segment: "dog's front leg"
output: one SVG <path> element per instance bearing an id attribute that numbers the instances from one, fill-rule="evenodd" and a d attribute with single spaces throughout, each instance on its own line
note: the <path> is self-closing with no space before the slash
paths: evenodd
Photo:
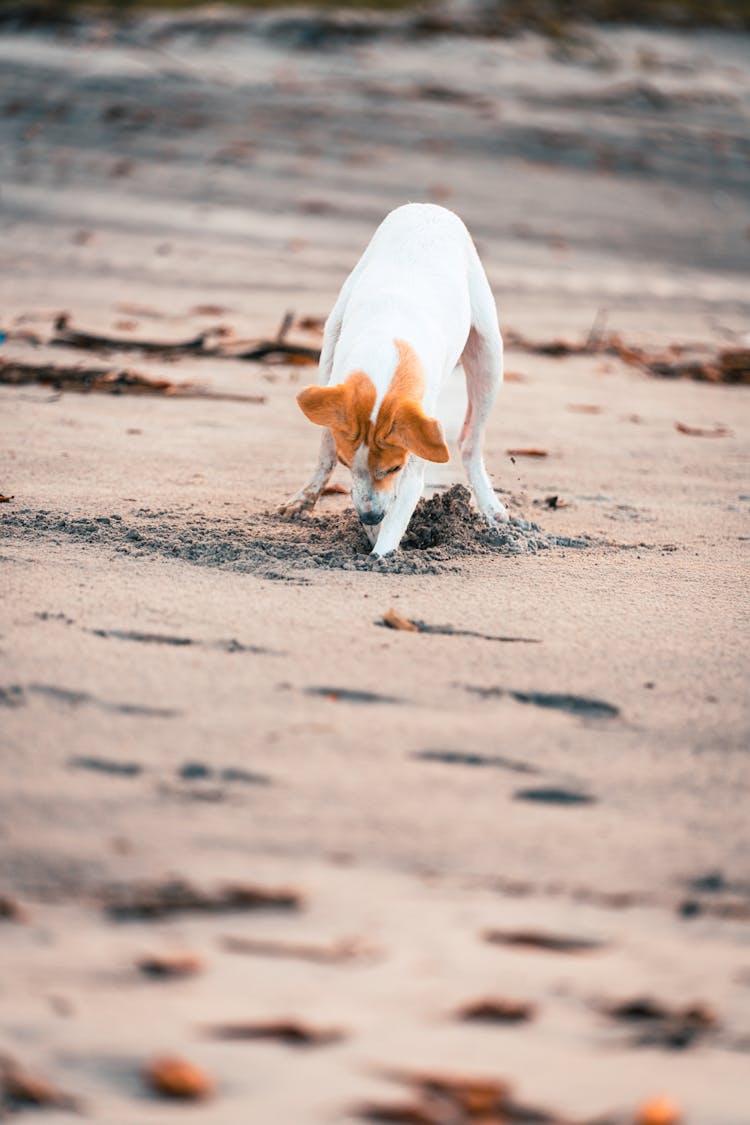
<path id="1" fill-rule="evenodd" d="M 337 454 L 334 439 L 330 430 L 324 428 L 321 440 L 318 463 L 310 481 L 293 497 L 279 508 L 279 513 L 292 519 L 297 518 L 313 508 L 330 477 L 337 462 Z"/>
<path id="2" fill-rule="evenodd" d="M 372 557 L 382 557 L 397 550 L 422 493 L 424 485 L 425 465 L 423 460 L 410 456 L 402 473 L 397 496 L 380 525 L 378 536 L 371 553 Z"/>

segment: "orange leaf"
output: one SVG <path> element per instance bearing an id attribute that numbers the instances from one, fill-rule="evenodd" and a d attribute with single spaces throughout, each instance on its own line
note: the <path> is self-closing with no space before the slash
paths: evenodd
<path id="1" fill-rule="evenodd" d="M 636 1125 L 678 1125 L 681 1120 L 681 1112 L 676 1103 L 666 1096 L 661 1095 L 648 1100 L 639 1108 L 636 1120 Z"/>
<path id="2" fill-rule="evenodd" d="M 384 614 L 382 619 L 383 623 L 390 628 L 401 631 L 418 632 L 420 631 L 419 627 L 412 621 L 397 612 L 395 609 L 391 608 Z"/>
<path id="3" fill-rule="evenodd" d="M 213 1094 L 215 1087 L 213 1079 L 204 1071 L 182 1058 L 175 1056 L 163 1056 L 153 1061 L 146 1070 L 146 1079 L 153 1090 L 165 1096 L 178 1099 L 193 1100 L 203 1099 Z"/>

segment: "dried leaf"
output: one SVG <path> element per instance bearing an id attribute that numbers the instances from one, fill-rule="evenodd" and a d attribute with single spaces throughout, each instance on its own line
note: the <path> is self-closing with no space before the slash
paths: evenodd
<path id="1" fill-rule="evenodd" d="M 637 1112 L 636 1125 L 679 1125 L 682 1119 L 682 1114 L 678 1105 L 669 1097 L 661 1095 L 650 1099 L 641 1105 Z"/>
<path id="2" fill-rule="evenodd" d="M 328 945 L 316 945 L 309 943 L 288 942 L 283 940 L 227 937 L 223 940 L 222 945 L 227 950 L 235 953 L 302 960 L 324 964 L 337 964 L 357 960 L 372 959 L 378 956 L 380 951 L 375 947 L 360 939 L 343 939 Z"/>
<path id="3" fill-rule="evenodd" d="M 531 1019 L 536 1011 L 534 1005 L 526 1001 L 504 998 L 488 998 L 471 1002 L 461 1007 L 457 1013 L 458 1018 L 470 1021 L 477 1021 L 493 1023 L 515 1023 L 524 1022 Z"/>
<path id="4" fill-rule="evenodd" d="M 409 619 L 403 616 L 391 608 L 382 618 L 374 623 L 397 630 L 438 635 L 471 637 L 484 640 L 508 643 L 542 643 L 537 639 L 508 635 L 499 635 L 482 633 L 475 630 L 457 628 L 449 624 L 431 624 L 418 619 Z"/>
<path id="5" fill-rule="evenodd" d="M 637 997 L 630 1000 L 622 1001 L 604 1008 L 605 1012 L 614 1021 L 636 1024 L 639 1029 L 634 1040 L 637 1045 L 661 1046 L 670 1049 L 685 1049 L 717 1028 L 720 1024 L 717 1015 L 704 1004 L 696 1004 L 671 1008 L 666 1004 L 648 997 Z"/>
<path id="6" fill-rule="evenodd" d="M 325 486 L 322 492 L 322 496 L 333 495 L 349 495 L 351 490 L 338 483 Z"/>
<path id="7" fill-rule="evenodd" d="M 359 1114 L 370 1120 L 413 1122 L 417 1125 L 468 1125 L 472 1122 L 485 1125 L 512 1125 L 523 1122 L 527 1125 L 563 1125 L 560 1117 L 543 1109 L 518 1102 L 513 1098 L 511 1086 L 501 1079 L 447 1073 L 395 1071 L 384 1076 L 409 1086 L 413 1098 L 406 1103 L 376 1103 L 363 1107 Z"/>
<path id="8" fill-rule="evenodd" d="M 67 1093 L 44 1078 L 25 1069 L 10 1056 L 0 1057 L 0 1116 L 4 1107 L 14 1109 L 31 1106 L 62 1109 L 67 1111 L 78 1112 L 82 1109 L 79 1099 Z"/>
<path id="9" fill-rule="evenodd" d="M 0 493 L 0 503 L 6 503 L 10 502 L 15 499 L 13 495 L 7 496 Z"/>
<path id="10" fill-rule="evenodd" d="M 300 317 L 297 322 L 297 326 L 300 330 L 322 334 L 325 326 L 325 317 L 308 316 Z"/>
<path id="11" fill-rule="evenodd" d="M 548 450 L 532 447 L 527 448 L 512 448 L 506 450 L 507 455 L 512 457 L 521 456 L 526 457 L 541 458 L 549 456 Z"/>
<path id="12" fill-rule="evenodd" d="M 212 1095 L 215 1090 L 215 1082 L 205 1071 L 186 1060 L 177 1056 L 162 1056 L 150 1063 L 145 1072 L 145 1077 L 148 1084 L 155 1092 L 167 1097 L 186 1100 L 202 1100 Z"/>
<path id="13" fill-rule="evenodd" d="M 200 304 L 193 307 L 189 310 L 189 314 L 195 316 L 225 316 L 232 312 L 232 310 L 224 306 L 216 304 Z"/>
<path id="14" fill-rule="evenodd" d="M 290 888 L 272 888 L 251 884 L 231 884 L 217 891 L 209 892 L 198 889 L 184 879 L 174 879 L 161 883 L 145 883 L 115 888 L 105 897 L 105 910 L 115 920 L 149 920 L 187 912 L 203 912 L 213 913 L 259 909 L 300 909 L 303 900 L 300 892 Z"/>
<path id="15" fill-rule="evenodd" d="M 495 944 L 501 944 L 530 949 L 544 951 L 575 954 L 595 951 L 603 948 L 604 943 L 597 940 L 530 930 L 487 930 L 483 935 L 485 941 Z"/>
<path id="16" fill-rule="evenodd" d="M 732 431 L 723 424 L 719 424 L 710 429 L 706 428 L 687 425 L 679 422 L 675 422 L 675 429 L 679 432 L 690 436 L 707 437 L 720 437 L 733 436 Z"/>
<path id="17" fill-rule="evenodd" d="M 419 626 L 414 622 L 400 614 L 395 609 L 391 608 L 383 615 L 382 623 L 391 629 L 412 632 L 420 632 Z"/>
<path id="18" fill-rule="evenodd" d="M 130 369 L 92 368 L 44 363 L 38 364 L 23 363 L 0 358 L 0 384 L 17 386 L 35 384 L 50 386 L 59 391 L 71 391 L 83 393 L 96 392 L 115 394 L 153 394 L 184 398 L 203 398 L 226 401 L 235 401 L 259 404 L 265 403 L 265 396 L 232 394 L 211 391 L 188 383 L 176 384 L 166 379 L 153 379 Z"/>
<path id="19" fill-rule="evenodd" d="M 276 1040 L 290 1046 L 324 1046 L 341 1040 L 347 1036 L 343 1029 L 330 1027 L 326 1028 L 315 1027 L 295 1019 L 279 1019 L 281 1020 L 249 1021 L 216 1025 L 208 1029 L 210 1035 L 215 1038 L 235 1041 L 265 1039 Z"/>
<path id="20" fill-rule="evenodd" d="M 162 978 L 178 978 L 192 976 L 202 972 L 205 966 L 202 958 L 197 954 L 186 952 L 154 954 L 144 956 L 138 959 L 136 963 L 139 970 L 147 976 Z"/>
<path id="21" fill-rule="evenodd" d="M 355 1110 L 356 1115 L 366 1121 L 396 1123 L 396 1125 L 441 1125 L 445 1118 L 437 1115 L 430 1107 L 415 1101 L 390 1103 L 372 1102 L 366 1103 Z"/>

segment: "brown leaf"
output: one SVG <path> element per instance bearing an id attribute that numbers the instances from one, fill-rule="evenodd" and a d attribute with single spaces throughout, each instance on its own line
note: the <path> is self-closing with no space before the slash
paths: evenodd
<path id="1" fill-rule="evenodd" d="M 494 1113 L 500 1114 L 504 1110 L 511 1093 L 509 1084 L 505 1080 L 449 1073 L 426 1072 L 410 1075 L 404 1075 L 402 1079 L 415 1086 L 429 1105 L 429 1098 L 433 1098 L 447 1108 L 457 1109 L 471 1118 Z"/>
<path id="2" fill-rule="evenodd" d="M 380 950 L 360 939 L 345 939 L 326 945 L 318 945 L 269 939 L 228 937 L 223 940 L 222 945 L 228 951 L 243 954 L 305 960 L 325 964 L 337 964 L 355 960 L 370 959 L 378 956 Z"/>
<path id="3" fill-rule="evenodd" d="M 719 367 L 723 381 L 733 383 L 750 384 L 750 348 L 741 348 L 739 349 L 726 349 L 720 352 L 718 357 Z"/>
<path id="4" fill-rule="evenodd" d="M 412 632 L 420 632 L 419 626 L 414 622 L 400 614 L 395 609 L 391 608 L 383 615 L 382 623 L 391 629 Z"/>
<path id="5" fill-rule="evenodd" d="M 303 331 L 314 332 L 318 334 L 322 334 L 325 326 L 325 317 L 308 316 L 300 317 L 297 323 L 297 327 Z"/>
<path id="6" fill-rule="evenodd" d="M 223 316 L 233 312 L 229 308 L 216 304 L 200 304 L 193 307 L 189 310 L 190 315 L 199 316 Z"/>
<path id="7" fill-rule="evenodd" d="M 349 495 L 351 490 L 338 483 L 334 483 L 323 488 L 322 493 L 323 496 L 332 495 Z"/>
<path id="8" fill-rule="evenodd" d="M 205 966 L 203 960 L 199 955 L 188 952 L 154 954 L 141 957 L 136 962 L 138 969 L 147 976 L 162 978 L 177 978 L 195 975 L 203 971 Z"/>
<path id="9" fill-rule="evenodd" d="M 597 940 L 530 930 L 487 930 L 483 935 L 485 941 L 495 944 L 502 944 L 536 950 L 564 953 L 577 953 L 590 952 L 603 948 L 604 943 Z"/>
<path id="10" fill-rule="evenodd" d="M 504 998 L 488 998 L 471 1002 L 461 1007 L 457 1013 L 458 1018 L 465 1020 L 498 1023 L 515 1023 L 524 1022 L 532 1018 L 535 1012 L 534 1005 L 526 1001 Z"/>
<path id="11" fill-rule="evenodd" d="M 146 1083 L 156 1092 L 167 1097 L 186 1100 L 202 1100 L 212 1095 L 215 1090 L 215 1082 L 205 1071 L 186 1060 L 177 1056 L 162 1056 L 150 1063 L 145 1072 Z"/>
<path id="12" fill-rule="evenodd" d="M 700 427 L 690 426 L 679 422 L 675 422 L 675 429 L 679 432 L 690 436 L 707 437 L 720 437 L 733 436 L 732 430 L 722 424 L 718 424 L 711 429 Z"/>
<path id="13" fill-rule="evenodd" d="M 0 1114 L 5 1107 L 12 1109 L 33 1106 L 51 1108 L 77 1112 L 82 1108 L 79 1099 L 67 1093 L 44 1078 L 25 1069 L 10 1056 L 0 1057 Z"/>
<path id="14" fill-rule="evenodd" d="M 413 1122 L 417 1125 L 469 1125 L 473 1122 L 484 1125 L 513 1125 L 517 1123 L 540 1125 L 563 1125 L 560 1117 L 543 1109 L 516 1101 L 513 1097 L 511 1086 L 502 1079 L 438 1072 L 391 1071 L 384 1076 L 408 1086 L 413 1099 L 401 1104 L 377 1103 L 362 1108 L 361 1115 L 373 1120 Z"/>
<path id="15" fill-rule="evenodd" d="M 671 1007 L 649 997 L 637 997 L 607 1006 L 604 1011 L 614 1021 L 635 1024 L 638 1029 L 635 1040 L 636 1044 L 658 1046 L 673 1049 L 685 1049 L 719 1027 L 719 1020 L 715 1012 L 703 1004 L 691 1004 L 684 1007 Z"/>
<path id="16" fill-rule="evenodd" d="M 315 1027 L 295 1019 L 249 1021 L 216 1025 L 208 1029 L 211 1036 L 218 1039 L 238 1041 L 246 1040 L 267 1039 L 276 1040 L 290 1046 L 323 1046 L 345 1039 L 345 1033 L 342 1029 L 330 1027 L 326 1028 Z"/>
<path id="17" fill-rule="evenodd" d="M 355 1110 L 356 1115 L 364 1120 L 376 1122 L 391 1122 L 397 1125 L 441 1125 L 444 1120 L 443 1116 L 436 1116 L 437 1110 L 433 1111 L 430 1107 L 416 1101 L 387 1103 L 375 1102 L 366 1103 Z"/>
<path id="18" fill-rule="evenodd" d="M 537 458 L 541 458 L 549 456 L 548 450 L 532 447 L 527 448 L 515 448 L 507 449 L 506 452 L 509 456 L 520 456 Z"/>
<path id="19" fill-rule="evenodd" d="M 198 889 L 184 879 L 176 878 L 162 883 L 139 883 L 114 889 L 108 892 L 104 905 L 108 915 L 117 920 L 149 920 L 187 912 L 215 913 L 259 909 L 300 909 L 303 903 L 302 895 L 295 889 L 265 887 L 252 884 L 231 884 L 212 892 Z"/>
<path id="20" fill-rule="evenodd" d="M 0 493 L 0 503 L 6 503 L 10 502 L 15 499 L 13 495 L 7 496 Z"/>

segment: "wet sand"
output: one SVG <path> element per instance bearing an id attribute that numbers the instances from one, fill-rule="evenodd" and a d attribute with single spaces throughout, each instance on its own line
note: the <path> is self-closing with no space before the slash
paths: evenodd
<path id="1" fill-rule="evenodd" d="M 152 16 L 119 33 L 88 24 L 71 39 L 43 32 L 0 36 L 0 164 L 3 187 L 2 357 L 24 363 L 104 366 L 205 389 L 205 396 L 58 393 L 46 386 L 0 387 L 0 554 L 4 593 L 0 622 L 1 847 L 2 1049 L 81 1099 L 94 1121 L 156 1123 L 181 1111 L 147 1091 L 142 1067 L 162 1052 L 182 1054 L 214 1076 L 217 1093 L 189 1111 L 200 1121 L 356 1122 L 362 1104 L 414 1100 L 387 1071 L 456 1071 L 510 1081 L 522 1105 L 548 1108 L 550 1121 L 632 1120 L 644 1099 L 665 1090 L 691 1125 L 745 1125 L 750 1021 L 747 636 L 748 388 L 652 377 L 613 354 L 548 356 L 509 346 L 506 382 L 488 433 L 487 466 L 516 523 L 503 542 L 487 539 L 454 483 L 464 480 L 455 461 L 433 475 L 430 504 L 399 559 L 372 566 L 345 494 L 327 495 L 307 524 L 287 524 L 274 511 L 306 479 L 318 441 L 293 400 L 315 369 L 186 355 L 174 360 L 130 351 L 101 354 L 51 344 L 56 316 L 67 310 L 73 327 L 133 339 L 181 341 L 223 325 L 225 341 L 273 338 L 285 312 L 320 318 L 384 212 L 407 199 L 433 199 L 459 210 L 477 239 L 506 327 L 535 340 L 585 340 L 596 318 L 634 346 L 740 346 L 748 321 L 750 74 L 742 35 L 599 31 L 566 52 L 531 35 L 507 41 L 385 34 L 311 41 L 310 21 L 280 28 L 266 15 L 247 30 Z M 344 1036 L 317 1046 L 212 1037 L 215 1025 L 291 1018 Z M 199 901 L 156 917 L 125 921 L 111 905 L 174 878 L 188 881 Z M 234 883 L 300 891 L 296 909 L 206 909 L 205 898 Z M 493 996 L 534 1006 L 527 1021 L 492 1025 L 456 1018 L 462 1004 Z M 136 960 L 178 948 L 200 955 L 200 972 L 171 981 L 145 976 Z M 486 941 L 487 930 L 593 941 L 579 952 Z M 646 995 L 672 1013 L 616 1020 L 607 1006 Z M 381 622 L 388 609 L 442 631 L 391 631 Z M 712 1017 L 686 1034 L 680 1011 L 697 1003 Z M 315 348 L 320 334 L 295 322 L 288 337 Z"/>

